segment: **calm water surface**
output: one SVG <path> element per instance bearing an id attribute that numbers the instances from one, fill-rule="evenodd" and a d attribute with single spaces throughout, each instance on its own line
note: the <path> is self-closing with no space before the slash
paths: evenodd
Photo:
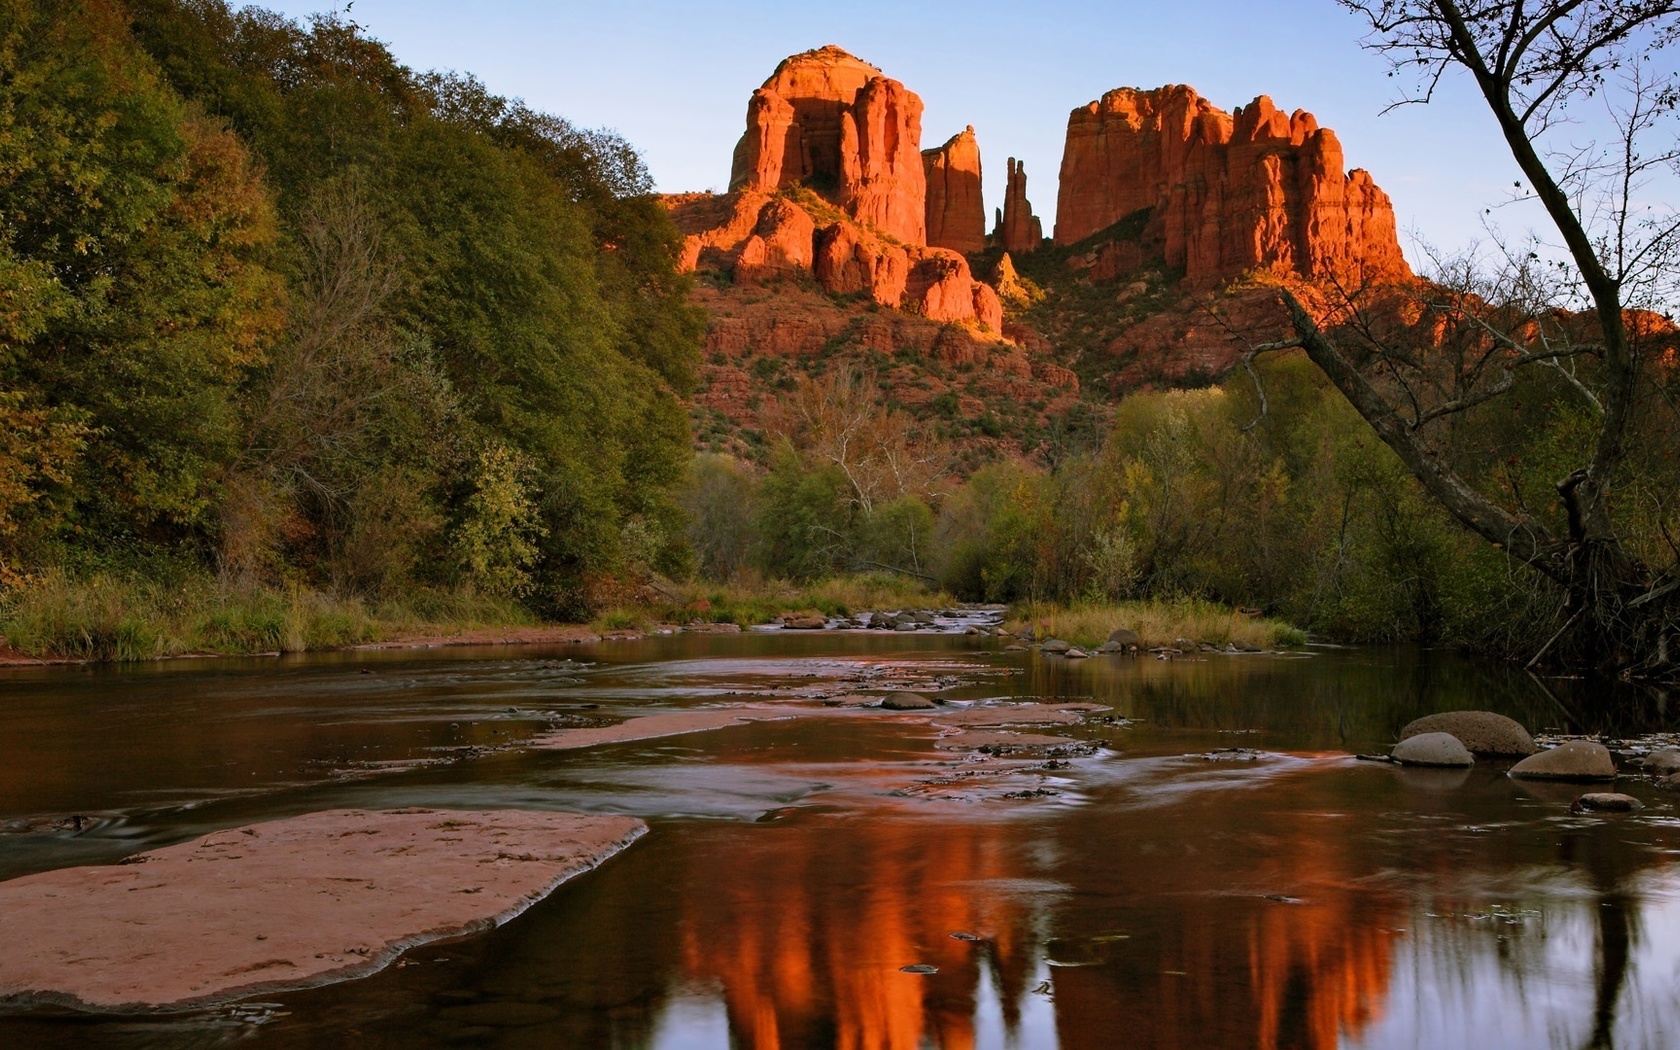
<path id="1" fill-rule="evenodd" d="M 180 1016 L 104 1017 L 38 1010 L 0 1016 L 0 1046 L 841 1048 L 1100 1047 L 1670 1047 L 1680 1045 L 1680 826 L 1672 798 L 1629 776 L 1618 787 L 1646 801 L 1642 813 L 1611 819 L 1569 816 L 1577 789 L 1511 782 L 1498 762 L 1463 772 L 1414 771 L 1354 761 L 1421 713 L 1467 707 L 1501 710 L 1535 729 L 1672 730 L 1659 698 L 1603 695 L 1430 653 L 1321 649 L 1305 655 L 1068 661 L 997 650 L 965 637 L 830 635 L 681 636 L 556 650 L 458 650 L 159 665 L 141 670 L 0 671 L 0 878 L 121 857 L 230 826 L 334 807 L 525 807 L 636 814 L 652 826 L 647 838 L 491 935 L 418 949 L 369 979 Z M 663 710 L 905 685 L 960 699 L 1095 699 L 1114 711 L 1065 732 L 1098 747 L 1055 767 L 936 751 L 934 729 L 864 717 L 769 722 L 580 751 L 536 752 L 520 744 L 551 727 Z"/>

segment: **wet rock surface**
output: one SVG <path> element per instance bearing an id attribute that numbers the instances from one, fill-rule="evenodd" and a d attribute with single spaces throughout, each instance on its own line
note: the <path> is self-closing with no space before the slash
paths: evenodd
<path id="1" fill-rule="evenodd" d="M 1393 758 L 1403 765 L 1435 767 L 1467 767 L 1474 764 L 1474 757 L 1460 740 L 1451 734 L 1443 732 L 1416 734 L 1399 742 L 1393 750 Z"/>
<path id="2" fill-rule="evenodd" d="M 1516 778 L 1575 781 L 1613 780 L 1616 776 L 1614 761 L 1608 749 L 1601 744 L 1584 740 L 1567 740 L 1555 748 L 1525 758 L 1510 769 L 1509 776 Z"/>
<path id="3" fill-rule="evenodd" d="M 881 707 L 888 710 L 905 711 L 936 710 L 939 706 L 936 702 L 920 694 L 906 691 L 891 693 L 881 701 Z"/>
<path id="4" fill-rule="evenodd" d="M 1011 703 L 1013 704 L 977 705 L 937 716 L 936 722 L 943 725 L 969 727 L 994 727 L 1048 725 L 1073 725 L 1083 721 L 1084 715 L 1092 711 L 1108 710 L 1103 705 L 1071 704 Z"/>
<path id="5" fill-rule="evenodd" d="M 518 915 L 561 883 L 601 863 L 645 834 L 646 824 L 634 818 L 507 810 L 467 811 L 417 809 L 388 811 L 335 810 L 221 831 L 182 844 L 132 855 L 119 865 L 64 868 L 0 883 L 0 914 L 6 915 L 6 950 L 0 953 L 0 1000 L 54 1002 L 96 1009 L 178 1008 L 221 1001 L 262 991 L 307 987 L 367 974 L 383 968 L 408 947 L 487 929 Z"/>
<path id="6" fill-rule="evenodd" d="M 1636 811 L 1643 808 L 1643 803 L 1638 799 L 1626 794 L 1610 792 L 1598 792 L 1585 794 L 1576 799 L 1570 808 L 1572 813 L 1580 814 L 1594 812 L 1623 813 Z"/>
<path id="7" fill-rule="evenodd" d="M 1646 771 L 1659 778 L 1669 777 L 1680 772 L 1680 750 L 1667 749 L 1654 752 L 1646 756 L 1642 764 Z"/>

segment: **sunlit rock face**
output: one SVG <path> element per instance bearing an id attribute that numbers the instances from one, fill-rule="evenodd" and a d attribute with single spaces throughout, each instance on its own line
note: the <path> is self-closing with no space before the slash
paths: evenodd
<path id="1" fill-rule="evenodd" d="M 736 147 L 729 189 L 769 192 L 795 185 L 809 185 L 855 218 L 913 246 L 926 244 L 926 179 L 920 145 L 923 104 L 919 96 L 871 65 L 831 45 L 786 58 L 749 102 L 746 131 Z"/>
<path id="2" fill-rule="evenodd" d="M 985 216 L 982 198 L 982 177 L 981 154 L 974 130 L 972 125 L 937 148 L 923 151 L 927 195 L 926 212 L 927 240 L 929 245 L 966 253 L 982 251 L 986 247 Z"/>
<path id="3" fill-rule="evenodd" d="M 1024 254 L 1037 249 L 1043 239 L 1041 222 L 1033 212 L 1026 194 L 1027 181 L 1024 164 L 1009 157 L 1005 202 L 998 219 L 997 240 L 1008 253 Z"/>
<path id="4" fill-rule="evenodd" d="M 1152 90 L 1116 89 L 1070 114 L 1060 178 L 1055 241 L 1070 245 L 1146 209 L 1149 215 L 1144 240 L 1190 280 L 1219 280 L 1259 269 L 1355 285 L 1410 276 L 1399 246 L 1391 201 L 1364 170 L 1345 171 L 1342 147 L 1334 134 L 1304 110 L 1284 114 L 1265 95 L 1227 115 L 1185 85 L 1174 85 Z"/>
<path id="5" fill-rule="evenodd" d="M 813 279 L 827 293 L 865 296 L 876 305 L 909 311 L 937 323 L 963 325 L 995 341 L 1002 337 L 1002 305 L 993 289 L 974 278 L 963 252 L 984 248 L 979 152 L 971 128 L 925 156 L 920 149 L 922 101 L 902 84 L 835 46 L 827 46 L 785 59 L 749 102 L 746 129 L 735 150 L 729 194 L 675 194 L 664 199 L 685 239 L 679 264 L 682 271 L 724 273 L 738 286 Z M 930 198 L 928 175 L 933 173 L 936 190 Z M 937 236 L 929 243 L 930 216 Z"/>

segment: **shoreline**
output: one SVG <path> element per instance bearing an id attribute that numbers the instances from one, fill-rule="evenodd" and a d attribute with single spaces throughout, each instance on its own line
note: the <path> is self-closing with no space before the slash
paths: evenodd
<path id="1" fill-rule="evenodd" d="M 425 632 L 398 635 L 378 641 L 300 650 L 299 652 L 346 652 L 482 646 L 514 646 L 560 644 L 592 644 L 627 632 L 610 632 L 606 637 L 583 625 L 553 625 L 545 627 L 471 628 L 455 633 Z M 0 669 L 13 668 L 84 666 L 99 664 L 135 664 L 183 660 L 276 657 L 287 655 L 283 651 L 225 652 L 200 651 L 164 654 L 140 660 L 113 660 L 84 657 L 34 656 L 19 651 L 0 641 Z"/>
<path id="2" fill-rule="evenodd" d="M 631 626 L 611 613 L 592 624 L 563 623 L 452 627 L 448 625 L 392 626 L 388 637 L 300 647 L 223 651 L 196 649 L 129 658 L 25 654 L 0 635 L 0 669 L 153 663 L 158 661 L 277 657 L 291 653 L 370 652 L 450 648 L 585 645 L 681 633 L 737 633 L 765 626 L 800 634 L 855 631 L 881 612 L 824 615 L 797 601 L 780 603 L 770 618 L 744 627 L 740 619 L 678 623 L 659 618 L 658 611 L 645 607 Z M 1133 648 L 1224 649 L 1236 638 L 1235 651 L 1269 651 L 1299 648 L 1307 634 L 1290 625 L 1257 617 L 1253 613 L 1200 602 L 1143 601 L 1108 605 L 1028 605 L 1011 608 L 950 602 L 938 604 L 1000 613 L 986 634 L 1024 646 L 1057 637 L 1094 649 L 1116 629 L 1133 630 Z M 903 622 L 904 612 L 888 615 L 900 617 L 897 630 L 936 633 L 933 613 L 921 613 L 913 624 Z M 946 619 L 937 626 L 950 628 L 954 621 Z M 378 634 L 377 624 L 367 633 Z"/>

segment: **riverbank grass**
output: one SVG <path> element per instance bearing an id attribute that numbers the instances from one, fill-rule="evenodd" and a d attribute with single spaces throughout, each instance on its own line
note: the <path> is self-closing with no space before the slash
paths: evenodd
<path id="1" fill-rule="evenodd" d="M 1173 647 L 1182 639 L 1223 648 L 1231 643 L 1240 648 L 1271 650 L 1300 647 L 1307 638 L 1302 631 L 1282 621 L 1248 614 L 1219 604 L 1193 599 L 1104 603 L 1078 603 L 1070 605 L 1027 603 L 1012 607 L 1005 627 L 1018 635 L 1030 627 L 1082 647 L 1101 646 L 1117 628 L 1133 629 L 1140 637 L 1143 648 Z"/>
<path id="2" fill-rule="evenodd" d="M 801 584 L 778 581 L 739 581 L 721 585 L 701 582 L 668 585 L 662 599 L 641 604 L 617 606 L 596 617 L 591 626 L 596 630 L 646 629 L 660 623 L 730 622 L 743 628 L 772 622 L 783 616 L 813 612 L 828 617 L 844 617 L 867 611 L 942 608 L 955 604 L 957 600 L 912 578 L 893 573 L 869 573 Z"/>
<path id="3" fill-rule="evenodd" d="M 373 602 L 305 589 L 225 585 L 208 575 L 190 575 L 177 579 L 151 579 L 100 573 L 79 580 L 51 572 L 0 590 L 0 635 L 6 646 L 31 657 L 105 661 L 149 660 L 198 653 L 231 655 L 332 649 L 436 630 L 529 626 L 535 619 L 517 604 L 473 595 L 419 592 L 397 601 Z"/>

